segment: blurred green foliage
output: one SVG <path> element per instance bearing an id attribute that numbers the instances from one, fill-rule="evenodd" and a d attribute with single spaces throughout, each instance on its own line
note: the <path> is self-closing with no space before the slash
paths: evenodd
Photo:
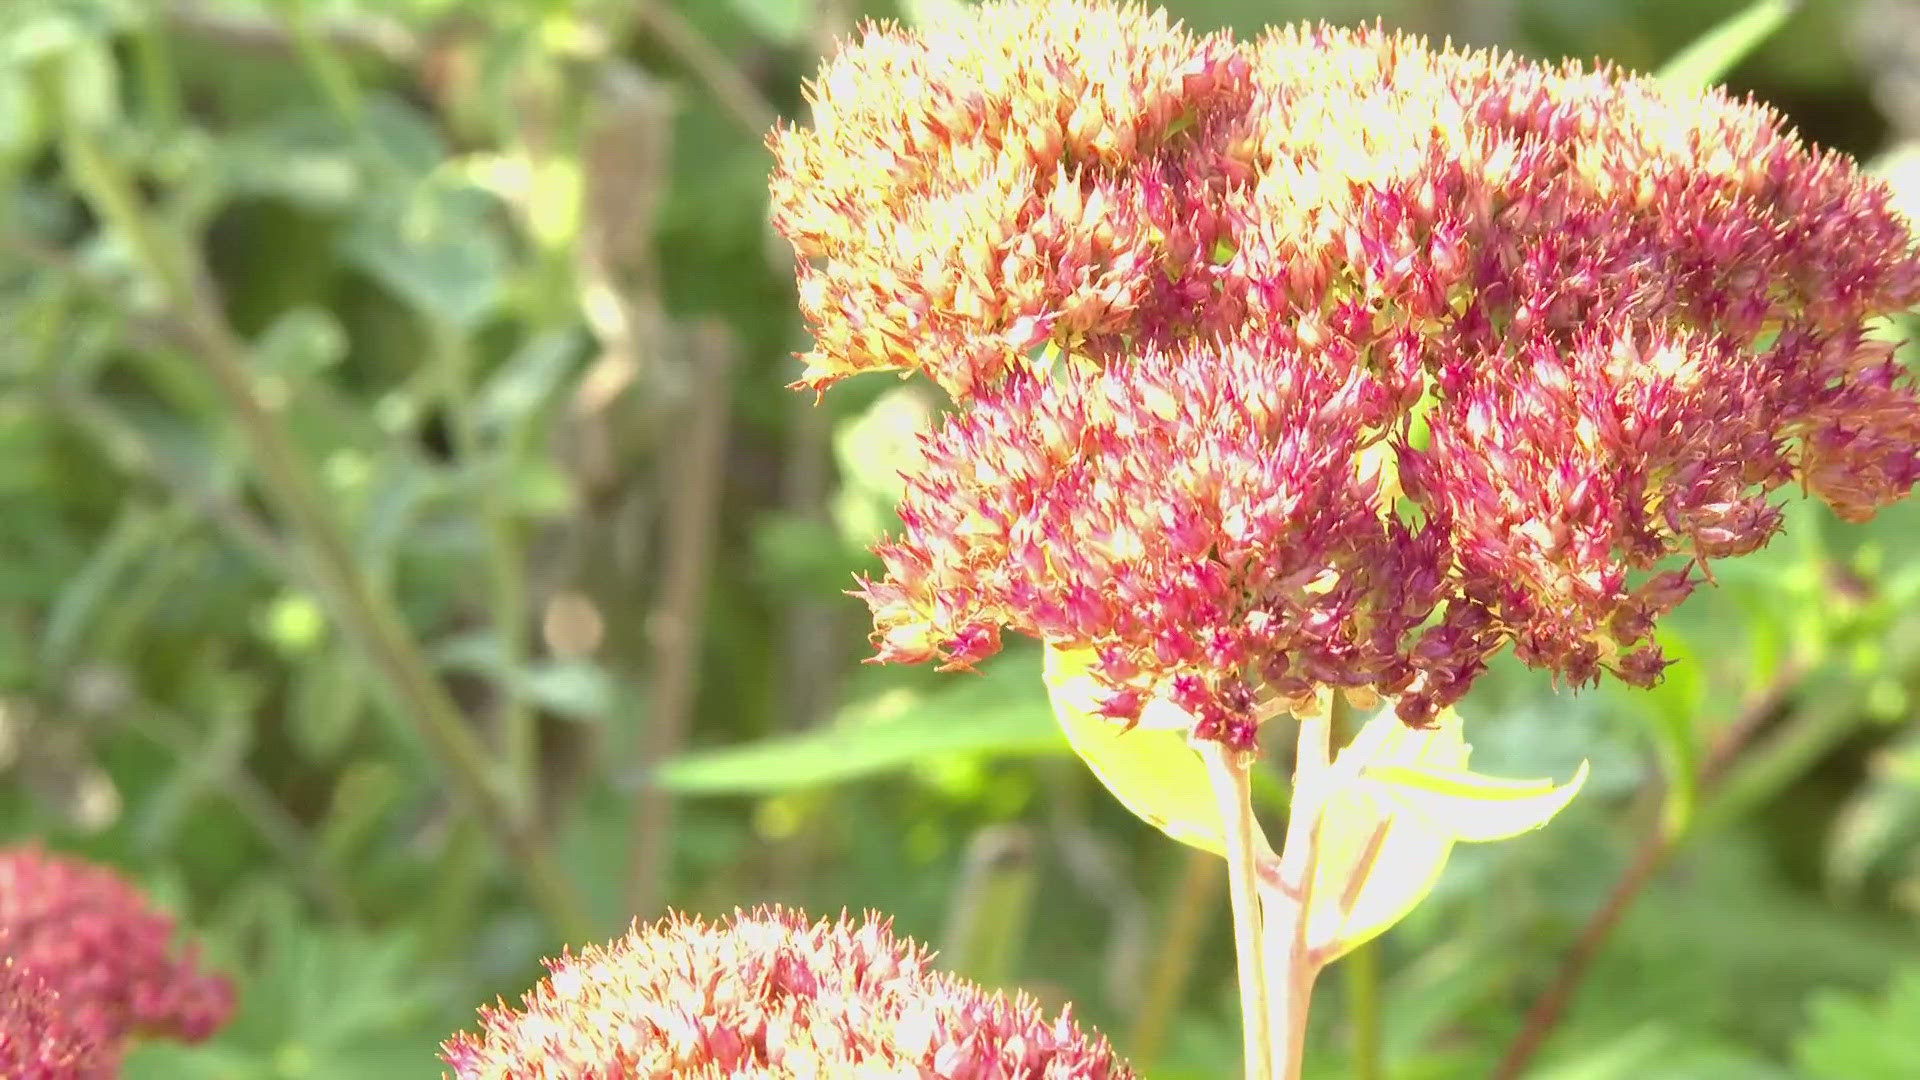
<path id="1" fill-rule="evenodd" d="M 801 90 L 841 5 L 782 0 L 7 0 L 0 15 L 0 829 L 118 864 L 174 907 L 243 982 L 241 1018 L 206 1048 L 147 1048 L 128 1067 L 136 1077 L 435 1076 L 434 1044 L 497 995 L 518 995 L 567 935 L 527 890 L 541 878 L 479 815 L 421 709 L 441 701 L 490 754 L 479 784 L 550 848 L 594 935 L 615 934 L 643 895 L 710 913 L 765 900 L 884 910 L 973 976 L 1073 1002 L 1161 1077 L 1218 1077 L 1235 1068 L 1232 950 L 1205 873 L 1098 790 L 1053 730 L 1034 653 L 1014 648 L 976 677 L 861 667 L 863 612 L 840 593 L 893 513 L 894 472 L 931 407 L 915 385 L 858 381 L 817 406 L 783 389 L 799 347 L 788 258 L 764 227 L 765 124 L 803 113 Z M 1484 1077 L 1638 847 L 1672 836 L 1679 846 L 1599 953 L 1535 1074 L 1546 1078 L 1920 1076 L 1920 726 L 1920 507 L 1851 527 L 1797 503 L 1771 549 L 1726 567 L 1664 629 L 1675 667 L 1659 690 L 1559 693 L 1529 672 L 1501 664 L 1464 709 L 1479 766 L 1500 774 L 1565 776 L 1584 757 L 1596 767 L 1583 797 L 1547 832 L 1458 854 L 1433 899 L 1325 991 L 1315 1009 L 1316 1076 L 1351 1076 L 1356 1003 L 1376 1001 L 1384 1076 Z M 1920 25 L 1912 0 L 1810 0 L 1730 76 L 1785 109 L 1816 140 L 1886 164 L 1910 206 L 1920 205 L 1919 122 L 1899 90 Z M 1198 27 L 1365 17 L 1530 53 L 1657 67 L 1738 6 L 1710 0 L 1168 1 Z M 275 429 L 354 571 L 346 583 L 258 439 Z M 383 603 L 433 680 L 410 689 L 377 627 Z M 1151 991 L 1171 949 L 1191 952 L 1192 983 Z M 859 12 L 937 19 L 951 1 Z M 662 866 L 630 873 L 632 848 L 662 844 Z M 376 598 L 371 624 L 347 619 L 355 586 Z M 221 383 L 223 339 L 244 378 Z"/>

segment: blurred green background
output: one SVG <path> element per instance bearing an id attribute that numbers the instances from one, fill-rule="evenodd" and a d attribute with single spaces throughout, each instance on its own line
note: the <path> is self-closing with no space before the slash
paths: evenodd
<path id="1" fill-rule="evenodd" d="M 561 944 L 603 939 L 671 904 L 711 915 L 774 899 L 823 915 L 875 907 L 971 977 L 1073 1003 L 1154 1077 L 1222 1077 L 1237 1069 L 1237 1014 L 1221 866 L 1164 840 L 1102 792 L 1052 728 L 1033 651 L 1015 646 L 975 677 L 863 666 L 865 610 L 841 592 L 892 515 L 893 474 L 932 405 L 917 384 L 863 378 L 815 403 L 783 388 L 798 372 L 790 254 L 765 228 L 768 126 L 804 114 L 801 80 L 862 14 L 939 19 L 954 0 L 869 4 L 786 0 L 7 0 L 0 2 L 0 838 L 32 838 L 120 866 L 175 909 L 242 983 L 240 1018 L 211 1045 L 138 1052 L 130 1077 L 433 1077 L 435 1044 L 498 995 L 517 998 Z M 1310 1066 L 1318 1077 L 1488 1077 L 1581 934 L 1609 930 L 1530 1075 L 1561 1080 L 1647 1077 L 1915 1078 L 1920 1056 L 1920 506 L 1853 527 L 1798 503 L 1771 549 L 1724 567 L 1664 630 L 1675 666 L 1659 690 L 1556 693 L 1542 676 L 1501 664 L 1463 708 L 1478 765 L 1495 774 L 1564 776 L 1591 758 L 1588 789 L 1550 829 L 1510 843 L 1460 850 L 1431 902 L 1320 984 Z M 1876 163 L 1919 206 L 1920 0 L 1811 0 L 1727 77 L 1778 106 L 1812 139 Z M 1468 43 L 1656 69 L 1739 5 L 1718 0 L 1168 0 L 1198 28 L 1369 18 Z"/>

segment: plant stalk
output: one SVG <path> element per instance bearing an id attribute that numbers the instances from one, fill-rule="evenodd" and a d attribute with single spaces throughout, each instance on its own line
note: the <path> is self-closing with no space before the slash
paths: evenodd
<path id="1" fill-rule="evenodd" d="M 685 427 L 671 458 L 677 479 L 668 497 L 666 549 L 660 598 L 649 620 L 653 647 L 651 712 L 634 746 L 639 769 L 652 769 L 681 751 L 695 711 L 707 597 L 726 478 L 731 375 L 738 352 L 730 333 L 718 322 L 704 321 L 696 326 L 688 339 L 693 395 L 684 414 Z M 664 908 L 671 889 L 674 802 L 671 790 L 650 782 L 637 791 L 632 805 L 627 892 L 628 911 L 651 918 Z"/>
<path id="2" fill-rule="evenodd" d="M 1342 982 L 1345 992 L 1351 1045 L 1350 1080 L 1378 1080 L 1382 1074 L 1381 1031 L 1381 972 L 1377 941 L 1361 946 L 1345 957 Z M 1352 706 L 1341 693 L 1335 693 L 1329 711 L 1330 738 L 1339 746 L 1349 745 L 1358 733 L 1361 725 Z"/>
<path id="3" fill-rule="evenodd" d="M 1226 850 L 1243 1034 L 1243 1057 L 1246 1080 L 1269 1080 L 1276 1075 L 1268 1022 L 1270 992 L 1268 967 L 1262 963 L 1263 929 L 1257 855 L 1265 842 L 1255 840 L 1260 828 L 1251 811 L 1251 783 L 1246 755 L 1207 740 L 1198 747 L 1207 766 L 1226 830 Z"/>
<path id="4" fill-rule="evenodd" d="M 1324 710 L 1299 716 L 1295 770 L 1286 836 L 1280 855 L 1262 867 L 1258 888 L 1267 926 L 1263 959 L 1269 993 L 1267 1023 L 1282 1078 L 1296 1080 L 1301 1076 L 1311 995 L 1322 963 L 1307 944 L 1307 923 L 1318 856 L 1318 829 L 1331 763 L 1331 712 Z"/>

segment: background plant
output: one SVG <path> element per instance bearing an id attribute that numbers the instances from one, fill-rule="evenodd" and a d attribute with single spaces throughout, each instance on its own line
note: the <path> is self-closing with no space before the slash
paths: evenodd
<path id="1" fill-rule="evenodd" d="M 758 900 L 885 910 L 969 977 L 1068 998 L 1152 1076 L 1222 1076 L 1236 1056 L 1230 956 L 1217 871 L 1166 846 L 1097 789 L 1052 727 L 1035 653 L 1009 653 L 977 679 L 858 667 L 864 612 L 838 594 L 897 499 L 891 467 L 929 407 L 911 386 L 849 384 L 817 408 L 780 388 L 796 374 L 791 267 L 765 234 L 765 133 L 775 114 L 800 115 L 799 78 L 864 8 L 757 0 L 730 3 L 17 0 L 0 10 L 0 610 L 0 828 L 118 864 L 172 905 L 241 980 L 239 1017 L 213 1044 L 137 1053 L 128 1075 L 432 1075 L 434 1046 L 495 994 L 518 995 L 560 943 L 607 939 L 664 900 L 714 914 Z M 1487 1076 L 1597 911 L 1625 912 L 1576 984 L 1535 1075 L 1897 1076 L 1920 871 L 1912 507 L 1851 527 L 1796 503 L 1781 541 L 1726 570 L 1662 627 L 1673 668 L 1660 690 L 1562 696 L 1500 667 L 1470 701 L 1477 765 L 1502 774 L 1563 776 L 1594 759 L 1584 796 L 1547 834 L 1456 856 L 1432 901 L 1323 988 L 1312 1056 L 1324 1076 Z M 1810 3 L 1730 74 L 1823 141 L 1912 176 L 1911 3 Z M 1518 1 L 1389 6 L 1387 22 L 1488 43 L 1658 68 L 1734 5 Z M 1202 27 L 1372 15 L 1352 5 L 1196 0 L 1167 6 Z"/>

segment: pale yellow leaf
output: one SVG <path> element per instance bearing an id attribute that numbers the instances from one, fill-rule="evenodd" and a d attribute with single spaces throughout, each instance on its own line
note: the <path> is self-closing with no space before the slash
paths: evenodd
<path id="1" fill-rule="evenodd" d="M 1128 810 L 1178 841 L 1223 856 L 1225 851 L 1225 828 L 1206 769 L 1198 753 L 1189 744 L 1185 724 L 1172 723 L 1171 705 L 1161 700 L 1148 708 L 1152 715 L 1130 730 L 1097 712 L 1102 688 L 1088 671 L 1097 654 L 1091 648 L 1064 649 L 1049 645 L 1045 650 L 1044 677 L 1056 717 L 1071 746 L 1106 787 Z"/>
<path id="2" fill-rule="evenodd" d="M 1545 779 L 1522 781 L 1491 778 L 1462 769 L 1421 765 L 1378 765 L 1361 770 L 1361 783 L 1383 803 L 1442 830 L 1461 842 L 1484 842 L 1506 839 L 1543 826 L 1571 801 L 1586 779 L 1588 768 L 1584 761 L 1573 778 L 1562 786 Z"/>
<path id="3" fill-rule="evenodd" d="M 1316 870 L 1307 915 L 1307 941 L 1326 962 L 1345 954 L 1399 922 L 1432 891 L 1456 842 L 1502 839 L 1541 826 L 1576 795 L 1588 772 L 1585 763 L 1565 786 L 1546 781 L 1515 781 L 1482 776 L 1465 769 L 1470 752 L 1458 716 L 1448 709 L 1427 729 L 1409 729 L 1387 708 L 1374 717 L 1338 756 L 1326 781 L 1330 786 L 1318 828 Z"/>

